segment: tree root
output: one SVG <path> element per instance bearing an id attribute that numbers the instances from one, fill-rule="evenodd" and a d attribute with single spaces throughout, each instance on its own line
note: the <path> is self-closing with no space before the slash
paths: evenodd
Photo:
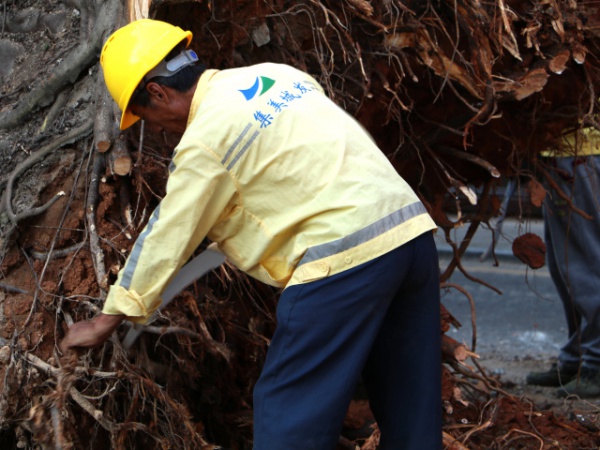
<path id="1" fill-rule="evenodd" d="M 482 158 L 476 155 L 469 153 L 465 151 L 461 151 L 450 147 L 444 146 L 438 146 L 437 149 L 444 153 L 447 153 L 453 157 L 466 160 L 475 164 L 481 167 L 487 171 L 493 178 L 500 178 L 501 175 L 497 168 Z"/>
<path id="2" fill-rule="evenodd" d="M 471 348 L 472 351 L 476 351 L 477 336 L 476 315 L 475 303 L 473 298 L 471 294 L 465 289 L 461 286 L 454 283 L 445 282 L 440 285 L 441 289 L 449 288 L 453 288 L 457 290 L 463 294 L 467 299 L 469 303 L 471 316 L 472 337 Z"/>
<path id="3" fill-rule="evenodd" d="M 61 249 L 56 249 L 51 252 L 47 252 L 29 251 L 30 255 L 35 259 L 44 260 L 48 258 L 52 259 L 56 259 L 64 257 L 72 253 L 77 252 L 83 248 L 88 244 L 84 241 Z"/>
<path id="4" fill-rule="evenodd" d="M 0 290 L 1 290 L 8 293 L 19 294 L 23 294 L 27 293 L 27 291 L 20 288 L 3 283 L 0 283 Z"/>
<path id="5" fill-rule="evenodd" d="M 11 199 L 12 195 L 13 186 L 18 177 L 26 170 L 45 157 L 50 153 L 64 146 L 75 142 L 87 136 L 92 131 L 92 120 L 89 119 L 78 127 L 74 129 L 33 153 L 25 160 L 16 166 L 9 176 L 3 193 L 2 206 L 13 226 L 16 227 L 19 220 L 41 213 L 51 206 L 59 197 L 56 196 L 43 206 L 24 212 L 17 214 L 13 211 Z"/>
<path id="6" fill-rule="evenodd" d="M 50 104 L 54 99 L 55 93 L 60 91 L 78 78 L 81 72 L 96 63 L 99 50 L 106 32 L 112 30 L 121 6 L 119 0 L 97 1 L 93 3 L 98 10 L 95 15 L 97 20 L 92 35 L 87 39 L 81 41 L 80 45 L 69 54 L 49 77 L 39 84 L 26 96 L 20 99 L 15 108 L 0 114 L 0 130 L 4 130 L 18 126 L 37 108 Z"/>
<path id="7" fill-rule="evenodd" d="M 462 257 L 475 233 L 479 225 L 479 221 L 472 221 L 470 224 L 466 234 L 459 248 L 455 244 L 450 237 L 449 230 L 445 230 L 446 240 L 453 250 L 453 258 L 440 278 L 443 283 L 447 281 L 456 267 L 470 280 L 487 287 L 501 295 L 502 291 L 486 282 L 470 275 L 462 265 L 461 261 Z"/>
<path id="8" fill-rule="evenodd" d="M 90 250 L 97 281 L 103 291 L 107 291 L 107 275 L 104 260 L 104 255 L 99 243 L 99 239 L 96 224 L 96 208 L 98 201 L 98 194 L 99 184 L 105 169 L 105 161 L 104 156 L 101 152 L 93 151 L 93 164 L 86 202 L 86 215 L 87 229 L 89 234 Z"/>
<path id="9" fill-rule="evenodd" d="M 200 340 L 211 354 L 222 356 L 225 360 L 229 362 L 231 358 L 231 351 L 224 345 L 215 341 L 209 333 L 205 325 L 201 327 L 201 333 L 198 333 L 192 330 L 186 328 L 175 326 L 145 326 L 143 329 L 144 332 L 160 335 L 175 334 L 179 334 Z"/>
<path id="10" fill-rule="evenodd" d="M 80 406 L 98 422 L 100 426 L 112 434 L 116 433 L 119 427 L 114 423 L 106 419 L 102 411 L 97 409 L 78 391 L 73 387 L 71 387 L 68 392 L 76 403 Z"/>
<path id="11" fill-rule="evenodd" d="M 572 200 L 569 197 L 559 186 L 554 179 L 551 174 L 538 163 L 536 169 L 539 170 L 544 177 L 548 184 L 556 193 L 561 199 L 565 201 L 571 210 L 587 220 L 593 220 L 593 217 L 573 204 Z"/>
<path id="12" fill-rule="evenodd" d="M 132 439 L 131 432 L 142 432 L 158 444 L 160 448 L 172 447 L 177 442 L 176 448 L 192 450 L 205 447 L 207 443 L 196 431 L 183 407 L 171 399 L 152 381 L 138 374 L 138 369 L 121 360 L 123 354 L 122 350 L 115 349 L 114 363 L 125 365 L 125 369 L 114 372 L 105 372 L 77 365 L 76 355 L 73 351 L 67 356 L 63 367 L 55 367 L 30 353 L 23 354 L 24 359 L 41 373 L 46 375 L 55 387 L 51 394 L 43 397 L 40 403 L 32 405 L 28 427 L 33 433 L 44 437 L 39 439 L 50 444 L 49 440 L 53 439 L 54 448 L 68 449 L 73 447 L 64 431 L 63 418 L 70 408 L 64 398 L 69 397 L 109 434 L 114 448 L 131 448 L 127 442 Z M 112 419 L 111 402 L 105 403 L 104 408 L 100 408 L 91 401 L 99 401 L 119 386 L 132 384 L 133 392 L 138 392 L 138 397 L 141 403 L 132 403 L 130 413 L 125 421 L 118 422 Z M 81 382 L 90 375 L 96 384 L 108 379 L 117 381 L 99 396 L 91 397 L 82 393 L 83 391 L 75 387 L 75 382 Z M 147 413 L 154 416 L 149 422 L 159 425 L 157 429 L 144 424 L 145 420 L 139 415 Z M 4 340 L 0 340 L 0 345 L 9 344 Z M 113 405 L 120 410 L 123 405 Z M 142 421 L 133 421 L 138 416 Z M 93 390 L 88 386 L 87 391 Z"/>
<path id="13" fill-rule="evenodd" d="M 58 95 L 52 106 L 46 115 L 38 132 L 40 134 L 48 130 L 58 115 L 60 111 L 67 102 L 72 89 L 68 88 L 64 88 Z"/>

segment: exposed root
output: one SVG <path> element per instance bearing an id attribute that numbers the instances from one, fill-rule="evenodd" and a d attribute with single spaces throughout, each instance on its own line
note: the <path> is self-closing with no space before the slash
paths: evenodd
<path id="1" fill-rule="evenodd" d="M 45 252 L 31 251 L 30 254 L 34 259 L 44 260 L 49 258 L 51 259 L 62 258 L 72 253 L 75 253 L 79 251 L 87 245 L 86 241 L 67 247 L 59 249 L 53 249 L 52 252 Z"/>
<path id="2" fill-rule="evenodd" d="M 3 193 L 2 202 L 3 208 L 13 225 L 16 226 L 19 220 L 42 212 L 51 206 L 58 198 L 55 197 L 48 203 L 42 207 L 16 214 L 13 210 L 12 203 L 11 204 L 13 186 L 20 175 L 26 170 L 43 159 L 50 153 L 66 145 L 79 141 L 88 135 L 92 129 L 92 120 L 89 120 L 78 127 L 72 130 L 67 134 L 56 139 L 51 143 L 45 146 L 33 153 L 24 161 L 17 165 L 8 177 L 6 185 Z"/>
<path id="3" fill-rule="evenodd" d="M 440 285 L 441 289 L 452 288 L 457 290 L 463 294 L 467 299 L 469 303 L 470 309 L 471 322 L 472 332 L 472 339 L 471 348 L 474 352 L 476 350 L 477 338 L 476 312 L 474 299 L 470 293 L 465 289 L 461 286 L 454 283 L 445 282 Z"/>
<path id="4" fill-rule="evenodd" d="M 98 194 L 99 184 L 105 169 L 105 163 L 103 154 L 98 152 L 93 152 L 93 162 L 86 202 L 86 219 L 89 238 L 90 248 L 92 259 L 97 281 L 102 290 L 107 290 L 107 276 L 104 261 L 104 255 L 100 246 L 96 223 L 96 207 L 98 203 Z"/>
<path id="5" fill-rule="evenodd" d="M 97 18 L 92 36 L 88 39 L 82 40 L 79 46 L 68 55 L 54 71 L 52 76 L 37 84 L 35 88 L 18 102 L 17 107 L 11 110 L 0 113 L 0 129 L 5 130 L 19 125 L 37 108 L 51 103 L 54 99 L 54 93 L 59 92 L 69 84 L 74 82 L 79 76 L 81 72 L 97 61 L 97 55 L 106 31 L 112 29 L 111 23 L 114 23 L 120 8 L 120 2 L 116 0 L 111 0 L 106 2 L 95 2 Z"/>
<path id="6" fill-rule="evenodd" d="M 571 199 L 560 187 L 556 182 L 550 173 L 539 164 L 538 164 L 536 168 L 544 177 L 544 178 L 552 190 L 563 200 L 564 200 L 571 210 L 587 220 L 593 220 L 592 216 L 574 205 Z"/>
<path id="7" fill-rule="evenodd" d="M 176 326 L 167 326 L 163 327 L 157 326 L 147 326 L 142 329 L 146 332 L 156 334 L 161 336 L 169 334 L 179 334 L 187 336 L 200 341 L 205 345 L 210 354 L 222 356 L 226 361 L 230 361 L 231 357 L 231 351 L 224 345 L 213 340 L 204 324 L 199 328 L 203 331 L 201 333 L 197 333 L 192 330 Z"/>
<path id="8" fill-rule="evenodd" d="M 483 285 L 500 294 L 503 294 L 499 289 L 482 280 L 470 275 L 462 265 L 462 257 L 475 233 L 479 225 L 479 222 L 475 221 L 470 223 L 469 228 L 459 247 L 452 241 L 449 230 L 445 230 L 446 238 L 447 243 L 452 247 L 454 256 L 444 272 L 441 276 L 442 283 L 445 283 L 453 273 L 454 269 L 458 267 L 465 277 L 472 281 Z"/>
<path id="9" fill-rule="evenodd" d="M 473 163 L 483 168 L 494 178 L 500 178 L 501 174 L 497 168 L 482 158 L 474 154 L 443 146 L 438 147 L 443 153 L 447 153 L 453 157 L 464 159 Z"/>
<path id="10" fill-rule="evenodd" d="M 68 396 L 99 425 L 108 433 L 115 448 L 131 448 L 131 442 L 143 442 L 138 433 L 142 433 L 161 446 L 177 443 L 177 448 L 193 450 L 207 445 L 190 422 L 187 412 L 178 404 L 168 397 L 155 383 L 141 375 L 127 363 L 121 359 L 120 364 L 125 363 L 127 371 L 105 372 L 78 366 L 75 354 L 71 354 L 62 367 L 54 367 L 31 353 L 25 353 L 24 357 L 34 367 L 49 378 L 46 383 L 56 386 L 53 392 L 39 403 L 33 405 L 28 420 L 30 428 L 39 436 L 46 436 L 43 440 L 52 439 L 54 447 L 63 449 L 76 448 L 68 435 L 64 431 L 63 413 L 67 410 L 72 418 L 73 413 L 64 398 Z M 128 420 L 116 422 L 112 417 L 113 413 L 107 408 L 112 402 L 105 403 L 109 393 L 119 385 L 132 385 L 132 392 L 137 392 L 138 401 L 133 404 Z M 92 397 L 85 395 L 74 385 L 90 377 L 86 390 L 90 389 L 92 383 L 97 384 L 107 380 L 117 381 L 101 395 Z M 144 420 L 136 421 L 136 416 L 141 418 L 145 413 L 153 417 L 155 422 L 160 424 L 158 429 L 149 427 Z M 82 417 L 77 420 L 87 422 Z M 117 357 L 117 363 L 121 357 Z"/>
<path id="11" fill-rule="evenodd" d="M 13 286 L 9 285 L 5 283 L 0 283 L 0 290 L 1 290 L 8 293 L 21 294 L 27 293 L 27 291 L 23 289 Z"/>

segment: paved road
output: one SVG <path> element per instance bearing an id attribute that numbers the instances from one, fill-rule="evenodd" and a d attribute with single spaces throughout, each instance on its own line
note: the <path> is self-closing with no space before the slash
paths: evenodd
<path id="1" fill-rule="evenodd" d="M 535 270 L 530 269 L 512 255 L 511 244 L 514 238 L 526 232 L 533 232 L 543 238 L 543 225 L 541 221 L 522 223 L 508 219 L 502 226 L 503 235 L 497 243 L 499 265 L 495 266 L 492 257 L 480 262 L 480 257 L 492 241 L 491 230 L 482 229 L 478 231 L 470 246 L 470 250 L 463 258 L 463 266 L 470 275 L 484 281 L 500 290 L 502 294 L 497 293 L 485 286 L 467 279 L 457 269 L 449 281 L 465 288 L 472 296 L 475 304 L 477 340 L 476 352 L 482 355 L 491 355 L 507 359 L 547 359 L 555 356 L 566 337 L 566 325 L 561 303 L 557 295 L 546 267 Z M 461 329 L 448 331 L 449 335 L 470 346 L 472 340 L 471 309 L 466 296 L 453 288 L 442 293 L 442 303 L 462 324 Z M 441 235 L 436 240 L 440 254 L 440 266 L 443 272 L 450 260 L 449 246 L 444 243 Z M 467 230 L 459 228 L 454 235 L 456 239 L 461 239 Z"/>

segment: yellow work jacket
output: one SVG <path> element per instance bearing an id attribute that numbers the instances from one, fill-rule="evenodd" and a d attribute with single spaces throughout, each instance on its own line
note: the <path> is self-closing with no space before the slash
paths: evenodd
<path id="1" fill-rule="evenodd" d="M 206 71 L 199 80 L 191 107 L 186 131 L 174 152 L 165 196 L 138 238 L 126 263 L 108 294 L 103 311 L 108 314 L 124 314 L 135 322 L 145 322 L 161 303 L 161 294 L 172 278 L 206 237 L 215 242 L 231 263 L 255 278 L 281 288 L 334 275 L 377 257 L 436 227 L 423 205 L 358 122 L 331 101 L 312 77 L 289 66 L 267 63 L 244 68 Z"/>
<path id="2" fill-rule="evenodd" d="M 600 132 L 594 128 L 588 127 L 581 130 L 568 133 L 558 139 L 553 147 L 542 152 L 542 156 L 547 157 L 579 157 L 600 155 Z"/>

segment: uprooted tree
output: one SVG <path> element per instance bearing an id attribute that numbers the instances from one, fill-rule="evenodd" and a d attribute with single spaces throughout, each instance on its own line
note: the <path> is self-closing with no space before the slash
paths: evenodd
<path id="1" fill-rule="evenodd" d="M 419 194 L 449 242 L 452 228 L 468 225 L 466 240 L 454 244 L 454 260 L 441 270 L 441 288 L 465 290 L 447 281 L 455 270 L 464 271 L 460 260 L 475 230 L 502 212 L 496 190 L 508 176 L 532 193 L 532 203 L 539 205 L 547 170 L 538 156 L 560 133 L 598 126 L 595 109 L 600 88 L 599 10 L 595 3 L 572 0 L 426 0 L 183 1 L 179 0 L 130 1 L 124 6 L 118 0 L 4 1 L 0 41 L 2 91 L 0 95 L 1 233 L 0 332 L 0 447 L 5 448 L 211 448 L 215 442 L 237 449 L 251 448 L 251 394 L 273 330 L 277 291 L 254 282 L 227 264 L 183 293 L 155 324 L 147 328 L 132 354 L 124 352 L 121 329 L 102 347 L 68 360 L 56 348 L 71 322 L 91 317 L 100 310 L 106 291 L 153 208 L 163 195 L 169 157 L 178 136 L 147 134 L 141 123 L 122 135 L 117 128 L 119 113 L 105 91 L 97 59 L 102 43 L 111 32 L 128 21 L 147 16 L 168 21 L 194 32 L 193 46 L 209 66 L 221 69 L 267 61 L 288 63 L 314 74 L 333 99 L 363 123 L 400 173 Z M 533 406 L 504 392 L 501 385 L 480 367 L 472 350 L 443 334 L 457 321 L 444 308 L 440 322 L 444 346 L 444 438 L 449 448 L 593 447 L 595 436 L 580 426 L 546 414 L 533 414 Z M 340 441 L 340 448 L 375 449 L 378 430 L 369 428 L 365 404 L 357 394 Z M 545 425 L 553 425 L 557 433 L 549 436 L 539 431 Z M 525 245 L 524 261 L 539 248 Z"/>

